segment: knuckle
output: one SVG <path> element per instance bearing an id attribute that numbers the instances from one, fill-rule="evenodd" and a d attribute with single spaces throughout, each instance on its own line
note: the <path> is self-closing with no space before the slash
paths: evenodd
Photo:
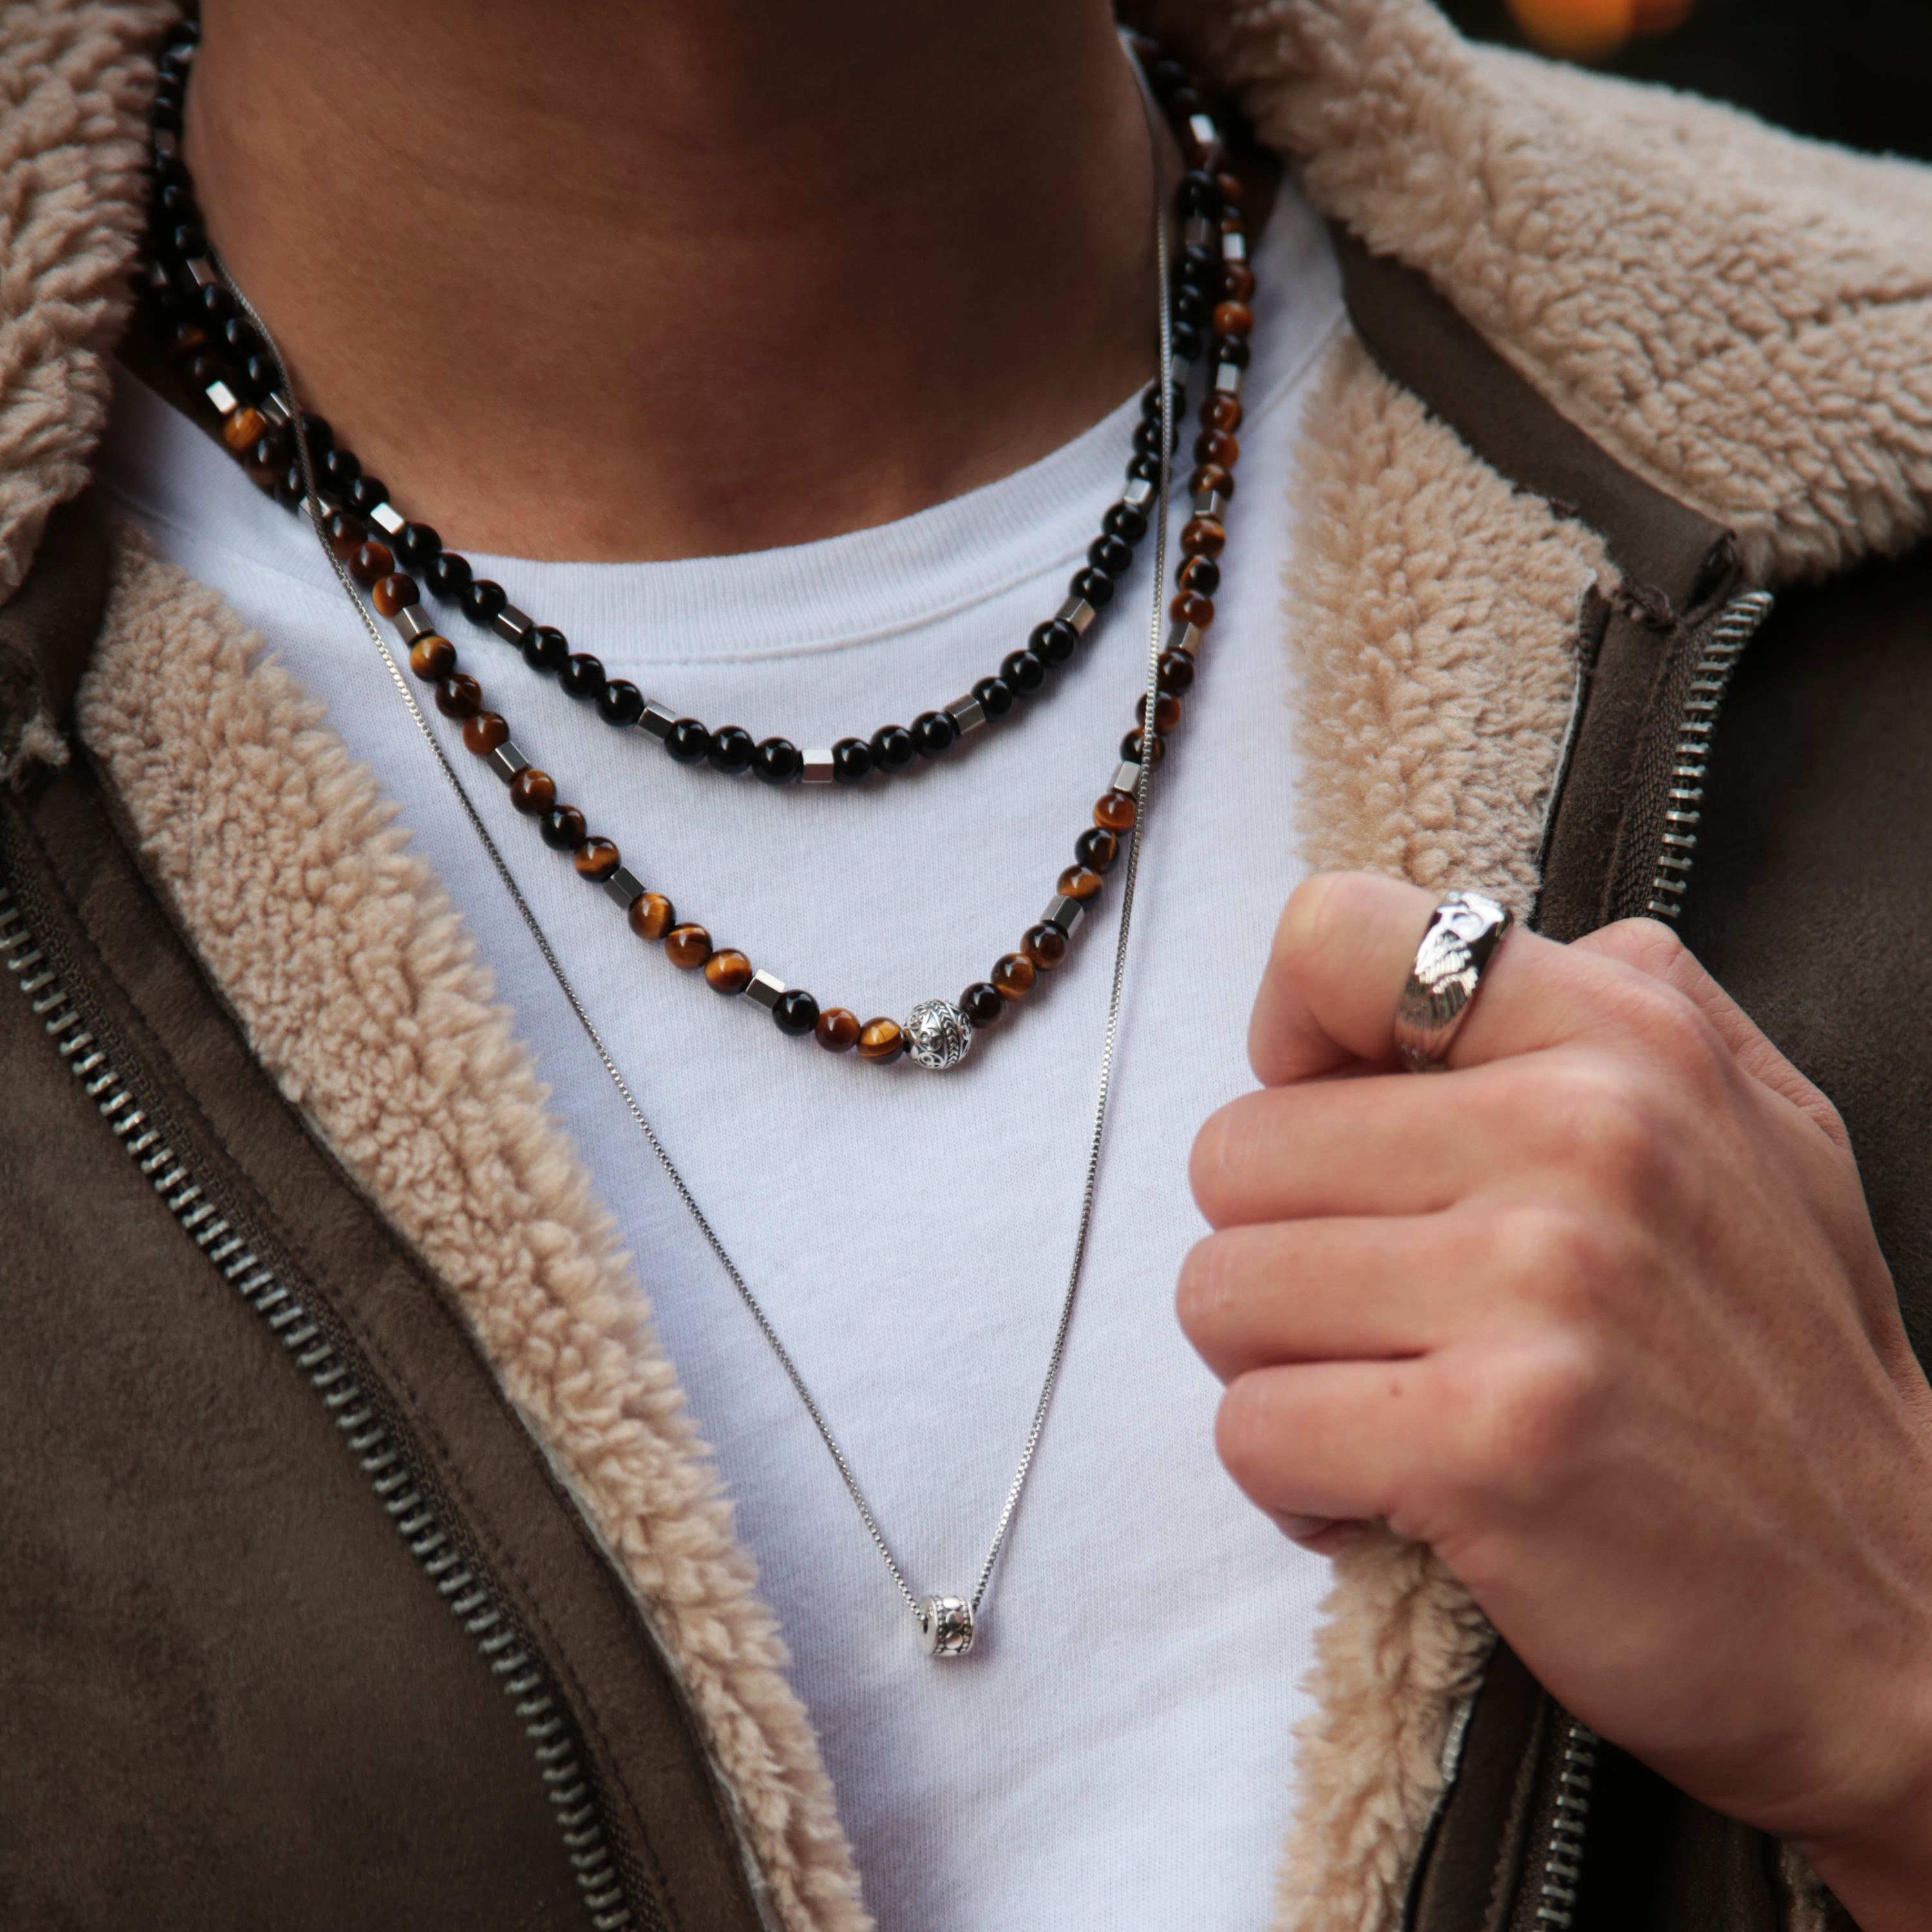
<path id="1" fill-rule="evenodd" d="M 1504 1278 L 1513 1283 L 1522 1299 L 1571 1315 L 1595 1306 L 1610 1266 L 1610 1246 L 1601 1230 L 1589 1217 L 1567 1205 L 1542 1202 L 1516 1205 L 1497 1215 L 1487 1233 L 1489 1247 Z"/>
<path id="2" fill-rule="evenodd" d="M 1562 1492 L 1598 1432 L 1604 1385 L 1598 1352 L 1582 1337 L 1570 1332 L 1499 1353 L 1471 1355 L 1452 1370 L 1450 1399 L 1459 1420 L 1452 1430 L 1450 1459 L 1460 1487 L 1507 1506 L 1533 1510 Z"/>
<path id="3" fill-rule="evenodd" d="M 1605 1057 L 1575 1058 L 1535 1070 L 1541 1088 L 1536 1114 L 1548 1154 L 1562 1166 L 1589 1179 L 1598 1190 L 1627 1198 L 1644 1196 L 1662 1184 L 1670 1171 L 1678 1136 L 1669 1092 L 1634 1062 Z"/>

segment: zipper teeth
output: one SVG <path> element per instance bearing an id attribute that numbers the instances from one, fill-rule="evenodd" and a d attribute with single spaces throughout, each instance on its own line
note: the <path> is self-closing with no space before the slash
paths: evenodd
<path id="1" fill-rule="evenodd" d="M 1582 1721 L 1572 1717 L 1568 1721 L 1552 1818 L 1546 1844 L 1544 1868 L 1534 1921 L 1556 1932 L 1568 1932 L 1574 1918 L 1588 1816 L 1598 1738 Z"/>
<path id="2" fill-rule="evenodd" d="M 1679 918 L 1697 844 L 1710 742 L 1730 678 L 1746 645 L 1769 614 L 1774 599 L 1766 591 L 1744 592 L 1728 603 L 1711 628 L 1682 710 L 1667 803 L 1647 911 L 1674 922 Z"/>
<path id="3" fill-rule="evenodd" d="M 140 1106 L 136 1094 L 89 1030 L 36 941 L 10 890 L 0 884 L 0 968 L 15 979 L 74 1076 L 178 1223 L 280 1341 L 316 1391 L 421 1568 L 473 1639 L 524 1724 L 579 1889 L 596 1932 L 618 1932 L 635 1924 L 568 1724 L 543 1664 L 526 1651 L 492 1589 L 478 1581 L 414 1483 L 410 1466 L 336 1349 L 271 1268 L 262 1264 Z"/>

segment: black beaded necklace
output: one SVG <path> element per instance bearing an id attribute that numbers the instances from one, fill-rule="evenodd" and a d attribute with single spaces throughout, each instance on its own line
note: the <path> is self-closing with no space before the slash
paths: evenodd
<path id="1" fill-rule="evenodd" d="M 632 930 L 723 995 L 750 994 L 782 1031 L 882 1064 L 908 1054 L 928 1069 L 956 1066 L 982 1030 L 1065 958 L 1070 941 L 1135 825 L 1142 758 L 1160 761 L 1213 620 L 1227 508 L 1233 496 L 1253 290 L 1238 178 L 1226 170 L 1220 130 L 1186 70 L 1145 41 L 1134 44 L 1190 164 L 1175 196 L 1184 244 L 1171 270 L 1171 395 L 1156 382 L 1144 394 L 1126 485 L 1058 611 L 968 695 L 914 721 L 802 754 L 790 741 L 680 718 L 515 608 L 425 524 L 406 520 L 328 423 L 295 409 L 269 346 L 247 317 L 207 244 L 178 145 L 184 87 L 200 35 L 191 19 L 170 31 L 152 114 L 153 193 L 142 282 L 148 326 L 218 420 L 220 440 L 258 485 L 292 511 L 307 507 L 335 554 L 408 644 L 411 670 L 434 686 L 437 710 L 462 724 L 463 742 L 508 784 L 511 804 L 624 910 Z M 1039 921 L 957 1000 L 922 1000 L 902 1022 L 826 1007 L 677 914 L 668 896 L 645 885 L 510 738 L 508 727 L 422 606 L 418 583 L 398 565 L 419 569 L 436 594 L 458 598 L 470 620 L 518 646 L 525 661 L 619 728 L 641 727 L 680 763 L 754 775 L 774 787 L 802 779 L 854 784 L 938 756 L 1018 706 L 1073 656 L 1131 566 L 1160 484 L 1163 401 L 1178 442 L 1187 380 L 1204 339 L 1215 380 L 1203 403 L 1168 645 L 1161 656 L 1151 721 L 1138 704 L 1111 780 Z"/>

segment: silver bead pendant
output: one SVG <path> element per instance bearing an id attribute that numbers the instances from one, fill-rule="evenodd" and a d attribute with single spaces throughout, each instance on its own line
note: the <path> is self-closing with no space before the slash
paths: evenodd
<path id="1" fill-rule="evenodd" d="M 974 1613 L 970 1602 L 957 1596 L 927 1596 L 920 1604 L 917 1618 L 922 1648 L 927 1655 L 938 1658 L 957 1658 L 969 1653 L 975 1636 Z"/>
<path id="2" fill-rule="evenodd" d="M 956 1066 L 965 1058 L 972 1044 L 973 1030 L 970 1021 L 957 1006 L 944 999 L 929 999 L 917 1004 L 904 1021 L 902 1030 L 908 1054 L 922 1066 L 932 1070 L 946 1070 Z"/>

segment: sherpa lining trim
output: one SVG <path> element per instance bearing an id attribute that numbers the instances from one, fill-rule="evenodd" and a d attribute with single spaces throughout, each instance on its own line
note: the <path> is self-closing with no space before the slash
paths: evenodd
<path id="1" fill-rule="evenodd" d="M 1454 433 L 1374 368 L 1358 341 L 1340 341 L 1309 406 L 1287 602 L 1300 689 L 1296 733 L 1306 777 L 1298 819 L 1304 854 L 1312 868 L 1353 867 L 1401 876 L 1435 890 L 1479 885 L 1525 913 L 1534 895 L 1540 826 L 1576 688 L 1576 644 L 1584 594 L 1616 580 L 1600 539 L 1473 460 Z M 1309 1685 L 1318 1706 L 1298 1736 L 1297 1806 L 1276 1894 L 1276 1932 L 1396 1932 L 1422 1837 L 1444 1786 L 1443 1750 L 1457 1710 L 1475 1688 L 1492 1633 L 1466 1590 L 1428 1550 L 1378 1531 L 1339 1560 Z"/>
<path id="2" fill-rule="evenodd" d="M 454 1296 L 500 1376 L 660 1632 L 741 1813 L 780 1920 L 792 1932 L 864 1932 L 869 1922 L 806 1713 L 784 1679 L 785 1649 L 731 1527 L 730 1510 L 604 1208 L 595 1196 L 458 919 L 363 766 L 352 761 L 311 700 L 215 593 L 154 559 L 144 536 L 119 532 L 103 643 L 77 700 L 82 740 L 105 763 L 148 856 L 265 1066 Z"/>
<path id="3" fill-rule="evenodd" d="M 1241 95 L 1262 139 L 1303 158 L 1303 185 L 1318 208 L 1422 272 L 1546 398 L 1636 473 L 1737 532 L 1749 572 L 1770 584 L 1842 568 L 1867 554 L 1898 554 L 1932 530 L 1932 167 L 1805 142 L 1713 102 L 1466 43 L 1425 0 L 1151 0 L 1149 9 Z"/>
<path id="4" fill-rule="evenodd" d="M 20 587 L 36 550 L 48 512 L 84 488 L 92 453 L 106 424 L 110 386 L 104 355 L 124 328 L 129 308 L 126 274 L 142 220 L 140 112 L 152 84 L 152 60 L 140 50 L 171 16 L 163 5 L 104 4 L 77 8 L 58 0 L 24 0 L 0 9 L 0 603 Z"/>

